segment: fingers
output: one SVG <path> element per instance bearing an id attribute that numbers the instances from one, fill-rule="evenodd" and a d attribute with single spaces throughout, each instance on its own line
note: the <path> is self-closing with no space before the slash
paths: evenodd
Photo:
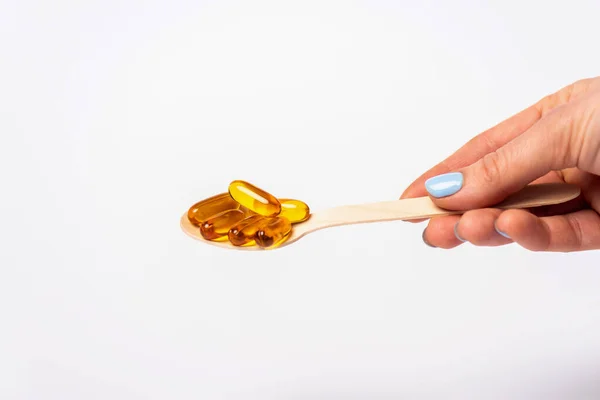
<path id="1" fill-rule="evenodd" d="M 462 217 L 455 227 L 455 232 L 456 236 L 476 246 L 496 246 L 505 245 L 511 243 L 512 241 L 498 232 L 495 228 L 495 223 L 497 219 L 501 214 L 503 210 L 493 209 L 481 209 L 466 212 Z"/>
<path id="2" fill-rule="evenodd" d="M 432 177 L 461 169 L 474 163 L 489 153 L 495 151 L 529 129 L 543 117 L 558 107 L 567 104 L 573 99 L 578 98 L 583 94 L 595 83 L 600 84 L 600 80 L 590 78 L 581 80 L 564 87 L 558 91 L 543 98 L 534 104 L 504 121 L 476 136 L 449 157 L 427 171 L 413 182 L 403 193 L 400 198 L 411 198 L 427 195 L 424 185 L 426 180 Z"/>
<path id="3" fill-rule="evenodd" d="M 424 182 L 431 177 L 450 172 L 451 170 L 465 167 L 476 161 L 485 155 L 493 151 L 513 138 L 519 135 L 539 120 L 541 113 L 538 106 L 533 105 L 472 139 L 460 149 L 448 158 L 429 170 L 412 183 L 401 195 L 400 199 L 426 196 L 427 192 Z M 425 220 L 412 220 L 407 222 L 419 223 Z"/>
<path id="4" fill-rule="evenodd" d="M 437 205 L 445 209 L 462 210 L 486 207 L 498 203 L 510 194 L 514 193 L 533 181 L 553 170 L 576 166 L 578 153 L 577 147 L 571 140 L 571 130 L 573 126 L 571 119 L 572 111 L 569 104 L 556 109 L 525 132 L 493 152 L 487 154 L 477 162 L 460 170 L 428 179 L 425 183 L 425 187 Z"/>
<path id="5" fill-rule="evenodd" d="M 593 210 L 589 209 L 577 211 L 569 214 L 544 217 L 539 217 L 525 210 L 511 210 L 482 209 L 465 212 L 462 217 L 456 216 L 441 217 L 432 219 L 423 234 L 424 241 L 431 246 L 446 249 L 453 248 L 467 242 L 479 246 L 498 246 L 515 243 L 526 249 L 534 251 L 561 252 L 567 252 L 600 249 L 600 215 Z"/>
<path id="6" fill-rule="evenodd" d="M 551 182 L 563 180 L 578 185 L 582 190 L 582 196 L 566 203 L 545 207 L 537 207 L 530 210 L 514 210 L 480 209 L 468 211 L 461 216 L 440 217 L 432 219 L 423 234 L 424 240 L 432 246 L 449 249 L 466 242 L 479 246 L 498 246 L 514 242 L 528 249 L 536 251 L 570 251 L 600 249 L 600 218 L 596 210 L 600 210 L 600 177 L 572 168 L 564 170 L 559 173 L 554 172 L 539 181 Z"/>
<path id="7" fill-rule="evenodd" d="M 464 243 L 456 237 L 454 233 L 454 225 L 460 220 L 460 216 L 453 216 L 435 217 L 429 220 L 427 227 L 423 232 L 423 241 L 430 246 L 446 249 L 450 249 Z"/>
<path id="8" fill-rule="evenodd" d="M 497 125 L 473 138 L 462 147 L 449 157 L 426 172 L 414 181 L 402 194 L 400 198 L 410 198 L 428 195 L 423 184 L 430 177 L 442 174 L 465 167 L 475 162 L 486 154 L 495 150 L 528 129 L 539 120 L 541 113 L 538 106 L 534 105 L 529 107 Z"/>
<path id="9" fill-rule="evenodd" d="M 538 211 L 547 214 L 556 214 L 575 211 L 583 208 L 584 202 L 580 197 L 576 202 L 576 205 L 574 205 L 575 201 L 569 204 L 562 204 L 554 206 L 539 207 L 535 209 L 536 215 Z M 536 184 L 547 183 L 564 183 L 564 180 L 559 173 L 561 171 L 553 171 L 549 173 L 532 182 Z M 418 223 L 428 220 L 426 219 L 415 219 L 406 221 L 407 222 Z"/>
<path id="10" fill-rule="evenodd" d="M 507 235 L 515 242 L 527 249 L 534 251 L 561 252 L 583 251 L 587 250 L 600 249 L 600 215 L 593 210 L 587 209 L 568 214 L 541 218 L 522 210 L 509 210 L 502 213 L 496 223 L 497 229 Z"/>
<path id="11" fill-rule="evenodd" d="M 512 241 L 498 233 L 494 227 L 495 222 L 502 212 L 502 210 L 494 209 L 480 209 L 476 210 L 468 211 L 461 216 L 448 216 L 435 218 L 431 219 L 423 235 L 425 242 L 431 246 L 447 249 L 456 247 L 463 243 L 467 242 L 479 246 L 498 246 L 511 243 Z"/>

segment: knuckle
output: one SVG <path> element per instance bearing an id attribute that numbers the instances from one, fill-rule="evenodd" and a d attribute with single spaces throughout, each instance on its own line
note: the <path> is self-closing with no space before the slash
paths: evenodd
<path id="1" fill-rule="evenodd" d="M 591 96 L 586 96 L 575 101 L 570 105 L 557 108 L 551 114 L 552 118 L 549 118 L 548 123 L 554 127 L 553 131 L 558 136 L 553 138 L 555 152 L 554 159 L 563 166 L 569 166 L 573 167 L 578 166 L 586 169 L 590 161 L 586 155 L 593 154 L 595 160 L 597 152 L 592 150 L 597 149 L 600 144 L 597 136 L 591 133 L 600 125 L 597 108 L 589 105 L 597 104 L 598 100 Z"/>
<path id="2" fill-rule="evenodd" d="M 545 96 L 538 102 L 538 106 L 541 111 L 542 116 L 547 115 L 561 105 L 569 102 L 573 89 L 573 84 L 564 88 L 559 91 Z"/>
<path id="3" fill-rule="evenodd" d="M 579 114 L 577 104 L 572 104 L 568 106 L 563 106 L 556 109 L 554 113 L 555 115 L 555 121 L 552 121 L 560 128 L 555 130 L 557 134 L 562 135 L 562 138 L 566 140 L 575 132 L 577 127 Z"/>
<path id="4" fill-rule="evenodd" d="M 575 134 L 577 127 L 577 119 L 573 104 L 559 107 L 551 111 L 543 121 L 540 128 L 548 133 L 542 137 L 552 154 L 550 168 L 556 169 L 576 166 L 581 146 L 580 137 Z"/>
<path id="5" fill-rule="evenodd" d="M 568 247 L 576 251 L 581 249 L 583 245 L 583 238 L 584 238 L 582 226 L 577 218 L 567 214 L 566 216 L 569 227 L 572 233 L 571 237 L 572 242 Z"/>
<path id="6" fill-rule="evenodd" d="M 591 78 L 585 78 L 577 80 L 563 87 L 555 93 L 549 94 L 541 98 L 536 104 L 536 109 L 538 109 L 542 116 L 543 116 L 549 113 L 553 110 L 561 105 L 566 104 L 583 94 L 588 92 L 596 87 L 600 87 L 600 78 L 596 77 Z"/>
<path id="7" fill-rule="evenodd" d="M 560 136 L 556 138 L 557 144 L 554 148 L 557 153 L 553 158 L 559 161 L 561 165 L 569 165 L 573 164 L 573 159 L 576 159 L 575 153 L 579 152 L 575 150 L 579 147 L 579 140 L 573 133 L 575 130 L 575 121 L 572 113 L 565 108 L 556 109 L 555 117 L 556 116 L 554 123 L 558 128 L 555 132 Z"/>
<path id="8" fill-rule="evenodd" d="M 538 245 L 534 250 L 534 251 L 541 252 L 545 252 L 550 250 L 551 249 L 552 239 L 552 233 L 548 225 L 542 221 L 542 229 L 544 230 L 544 234 L 540 237 L 542 237 L 541 241 Z"/>
<path id="9" fill-rule="evenodd" d="M 600 107 L 593 105 L 600 105 L 600 94 L 591 98 L 589 104 L 581 108 L 579 114 L 573 124 L 573 141 L 578 145 L 574 160 L 577 166 L 587 171 L 595 173 L 600 173 L 600 159 L 598 155 L 600 152 Z"/>
<path id="10" fill-rule="evenodd" d="M 494 151 L 485 155 L 481 160 L 480 164 L 479 173 L 479 178 L 483 184 L 492 184 L 497 182 L 502 173 L 505 169 L 503 159 L 498 151 Z"/>

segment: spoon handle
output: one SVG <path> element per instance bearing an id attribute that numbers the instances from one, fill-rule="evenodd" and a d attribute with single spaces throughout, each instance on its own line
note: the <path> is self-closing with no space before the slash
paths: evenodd
<path id="1" fill-rule="evenodd" d="M 350 205 L 337 207 L 315 214 L 312 219 L 311 225 L 319 229 L 342 225 L 399 220 L 426 219 L 430 217 L 465 213 L 462 211 L 447 210 L 436 206 L 429 197 L 414 198 L 357 205 Z M 532 184 L 506 198 L 505 200 L 491 207 L 503 209 L 531 208 L 562 203 L 576 198 L 580 193 L 580 188 L 574 185 L 558 183 L 546 183 L 544 184 Z"/>

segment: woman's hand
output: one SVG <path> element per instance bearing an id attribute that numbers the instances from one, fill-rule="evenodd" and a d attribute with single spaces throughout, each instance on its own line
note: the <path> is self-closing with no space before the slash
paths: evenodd
<path id="1" fill-rule="evenodd" d="M 425 173 L 409 186 L 400 198 L 408 198 L 429 195 L 439 207 L 454 210 L 478 209 L 466 212 L 461 216 L 432 217 L 423 233 L 423 240 L 432 247 L 452 248 L 466 241 L 478 246 L 498 246 L 515 242 L 532 251 L 555 251 L 564 252 L 600 249 L 600 77 L 576 82 L 543 99 L 505 121 L 475 137 L 455 153 Z M 582 191 L 580 198 L 561 206 L 550 207 L 541 211 L 485 209 L 529 184 L 544 182 L 564 182 L 578 185 Z"/>

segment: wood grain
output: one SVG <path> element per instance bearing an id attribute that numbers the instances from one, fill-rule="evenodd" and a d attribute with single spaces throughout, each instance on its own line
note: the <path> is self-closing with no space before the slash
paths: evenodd
<path id="1" fill-rule="evenodd" d="M 293 225 L 293 231 L 289 238 L 283 244 L 272 249 L 282 248 L 291 244 L 308 234 L 322 229 L 345 225 L 413 219 L 426 219 L 436 216 L 459 214 L 465 212 L 442 209 L 436 206 L 428 196 L 418 198 L 406 199 L 355 205 L 345 205 L 313 213 L 307 221 Z M 574 185 L 558 183 L 542 183 L 528 186 L 493 207 L 503 209 L 517 209 L 537 207 L 563 203 L 572 200 L 580 195 L 580 188 Z M 200 234 L 199 229 L 189 222 L 186 211 L 181 218 L 180 224 L 183 231 L 191 237 L 210 245 L 234 250 L 249 251 L 257 251 L 266 250 L 257 246 L 243 247 L 234 246 L 227 241 L 223 242 L 213 242 L 205 240 Z"/>

